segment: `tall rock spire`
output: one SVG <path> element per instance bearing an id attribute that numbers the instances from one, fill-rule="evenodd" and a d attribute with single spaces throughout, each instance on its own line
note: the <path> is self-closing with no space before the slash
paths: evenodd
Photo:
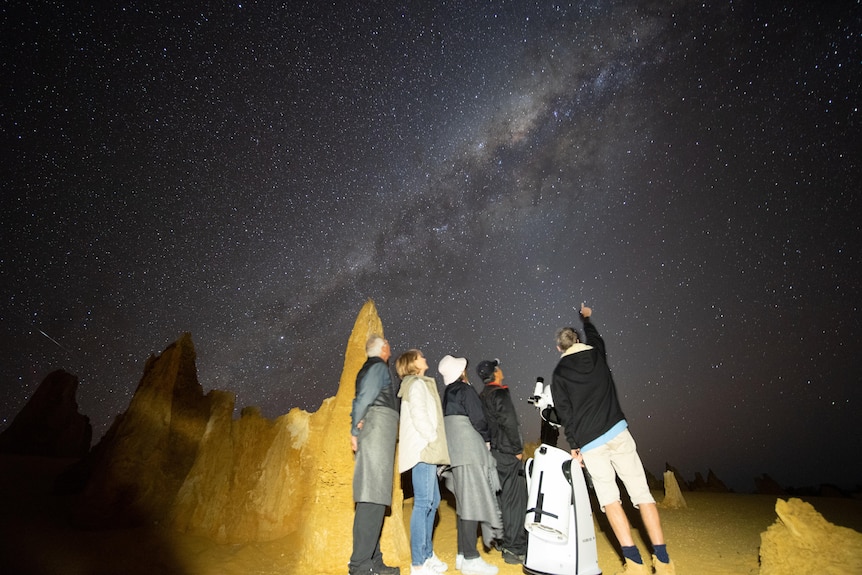
<path id="1" fill-rule="evenodd" d="M 383 327 L 373 301 L 368 300 L 359 313 L 348 341 L 343 371 L 336 396 L 326 400 L 320 410 L 312 416 L 311 437 L 320 438 L 321 444 L 313 450 L 318 455 L 315 495 L 306 499 L 307 504 L 303 512 L 303 551 L 300 562 L 316 572 L 345 572 L 351 549 L 353 512 L 354 506 L 352 496 L 353 454 L 350 447 L 350 414 L 355 393 L 356 376 L 367 358 L 365 348 L 368 337 L 373 334 L 383 335 Z M 403 494 L 399 475 L 393 467 L 394 483 L 392 511 L 384 523 L 381 547 L 387 563 L 406 566 L 410 564 L 410 545 L 403 518 Z M 324 415 L 325 407 L 331 411 Z"/>
<path id="2" fill-rule="evenodd" d="M 147 362 L 145 373 L 126 412 L 120 416 L 90 456 L 90 477 L 82 500 L 81 517 L 91 524 L 160 524 L 178 532 L 206 537 L 219 543 L 251 546 L 260 561 L 297 572 L 330 573 L 346 572 L 351 550 L 354 505 L 352 495 L 354 456 L 350 446 L 350 417 L 357 373 L 366 360 L 365 344 L 370 334 L 383 334 L 382 323 L 371 299 L 361 309 L 348 340 L 341 379 L 335 396 L 327 398 L 314 414 L 295 408 L 273 421 L 263 417 L 257 407 L 244 408 L 239 419 L 233 419 L 235 396 L 215 389 L 204 395 L 196 376 L 194 347 L 189 333 Z M 409 566 L 410 548 L 402 511 L 403 501 L 400 476 L 393 467 L 395 486 L 391 511 L 384 524 L 381 546 L 388 563 Z M 334 386 L 334 382 L 302 382 L 292 385 Z"/>

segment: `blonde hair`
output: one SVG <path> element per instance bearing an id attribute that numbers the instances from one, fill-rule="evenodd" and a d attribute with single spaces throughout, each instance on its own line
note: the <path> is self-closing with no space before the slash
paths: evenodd
<path id="1" fill-rule="evenodd" d="M 575 344 L 580 342 L 579 334 L 573 327 L 566 327 L 558 330 L 555 338 L 557 345 L 562 351 L 566 351 Z"/>
<path id="2" fill-rule="evenodd" d="M 406 375 L 418 375 L 420 371 L 415 364 L 418 359 L 422 357 L 422 353 L 417 349 L 410 349 L 401 354 L 397 359 L 395 363 L 396 371 L 399 377 L 403 379 Z"/>

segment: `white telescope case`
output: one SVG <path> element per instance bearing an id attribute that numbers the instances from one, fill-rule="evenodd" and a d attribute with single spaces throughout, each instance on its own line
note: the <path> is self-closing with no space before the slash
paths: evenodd
<path id="1" fill-rule="evenodd" d="M 602 575 L 597 560 L 596 539 L 591 507 L 584 474 L 579 464 L 573 461 L 569 452 L 543 443 L 526 463 L 526 475 L 529 494 L 525 525 L 528 535 L 528 544 L 524 567 L 529 572 L 542 575 Z"/>

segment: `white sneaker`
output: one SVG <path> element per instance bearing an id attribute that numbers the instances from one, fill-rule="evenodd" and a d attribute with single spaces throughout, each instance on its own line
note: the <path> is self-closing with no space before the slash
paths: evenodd
<path id="1" fill-rule="evenodd" d="M 463 575 L 495 575 L 499 572 L 497 567 L 486 562 L 481 557 L 477 557 L 472 559 L 464 559 L 461 566 L 460 570 Z"/>
<path id="2" fill-rule="evenodd" d="M 424 566 L 429 568 L 433 571 L 437 573 L 442 573 L 448 570 L 448 565 L 444 562 L 432 551 L 432 556 L 427 559 Z"/>
<path id="3" fill-rule="evenodd" d="M 464 559 L 464 558 L 463 554 L 460 554 L 460 553 L 456 555 L 456 559 L 455 566 L 457 570 L 461 570 Z"/>

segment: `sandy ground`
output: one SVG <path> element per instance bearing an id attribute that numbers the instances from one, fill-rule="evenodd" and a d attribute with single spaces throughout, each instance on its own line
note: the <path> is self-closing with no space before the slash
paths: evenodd
<path id="1" fill-rule="evenodd" d="M 50 494 L 51 478 L 61 463 L 48 460 L 30 461 L 25 469 L 15 459 L 3 458 L 0 462 L 0 573 L 8 575 L 102 575 L 170 574 L 185 575 L 267 575 L 300 573 L 314 575 L 346 575 L 346 569 L 341 573 L 324 574 L 297 568 L 290 540 L 281 540 L 251 545 L 218 545 L 206 539 L 176 534 L 157 527 L 107 531 L 84 531 L 68 528 L 68 499 Z M 701 575 L 753 575 L 759 573 L 758 554 L 761 534 L 776 520 L 774 496 L 733 494 L 685 493 L 688 508 L 678 510 L 662 509 L 661 515 L 670 553 L 680 574 Z M 806 498 L 829 522 L 862 532 L 862 501 L 854 499 Z M 435 550 L 455 575 L 454 564 L 456 549 L 455 513 L 451 499 L 445 499 L 441 506 L 435 536 Z M 622 565 L 603 516 L 595 515 L 599 565 L 605 575 L 614 574 Z M 499 566 L 501 575 L 522 574 L 522 567 L 505 564 L 496 551 L 484 555 L 487 561 Z M 408 527 L 412 500 L 408 498 L 403 516 Z M 646 557 L 649 550 L 636 532 L 636 539 Z M 401 565 L 404 575 L 409 575 L 409 565 Z M 656 499 L 660 501 L 664 494 L 655 492 Z M 636 524 L 636 511 L 631 520 Z"/>
<path id="2" fill-rule="evenodd" d="M 660 513 L 669 551 L 680 575 L 754 575 L 759 572 L 758 549 L 760 545 L 760 534 L 776 520 L 774 496 L 700 493 L 685 493 L 688 508 L 676 510 L 661 509 Z M 862 501 L 824 498 L 808 498 L 828 521 L 862 531 Z M 623 567 L 611 530 L 603 516 L 597 516 L 594 511 L 599 565 L 604 575 L 612 575 Z M 447 501 L 441 505 L 440 521 L 435 536 L 435 548 L 440 558 L 454 566 L 456 544 L 454 524 L 455 518 L 454 508 Z M 504 564 L 498 553 L 492 551 L 484 557 L 500 568 L 500 575 L 514 575 L 523 573 L 521 567 Z M 639 531 L 635 530 L 635 539 L 644 557 L 648 557 L 649 549 Z M 635 527 L 638 519 L 636 510 L 630 509 L 630 519 Z M 659 502 L 664 494 L 657 492 L 653 494 Z M 405 520 L 409 520 L 409 512 L 405 509 Z"/>

